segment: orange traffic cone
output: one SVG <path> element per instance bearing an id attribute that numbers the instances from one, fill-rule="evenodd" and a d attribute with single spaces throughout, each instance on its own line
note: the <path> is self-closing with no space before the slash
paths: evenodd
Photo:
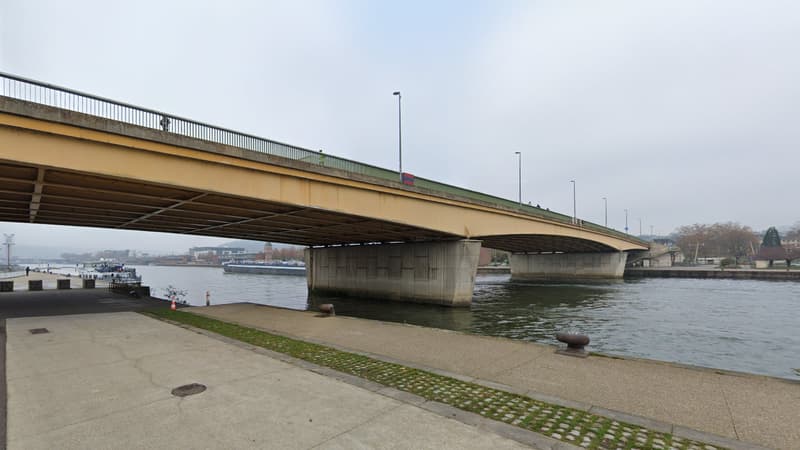
<path id="1" fill-rule="evenodd" d="M 174 311 L 176 310 L 176 304 L 175 299 L 176 298 L 172 297 L 172 300 L 170 309 Z"/>

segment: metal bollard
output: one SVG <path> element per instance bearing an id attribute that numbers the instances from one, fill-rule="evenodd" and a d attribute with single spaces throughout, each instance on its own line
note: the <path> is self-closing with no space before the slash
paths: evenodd
<path id="1" fill-rule="evenodd" d="M 586 334 L 572 333 L 556 333 L 555 337 L 558 341 L 568 344 L 566 349 L 561 348 L 555 351 L 556 353 L 569 356 L 573 356 L 585 358 L 590 354 L 583 348 L 590 343 L 590 339 Z"/>

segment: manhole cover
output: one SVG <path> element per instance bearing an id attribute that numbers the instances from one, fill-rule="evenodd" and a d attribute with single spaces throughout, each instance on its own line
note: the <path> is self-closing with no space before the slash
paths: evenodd
<path id="1" fill-rule="evenodd" d="M 31 329 L 28 331 L 32 334 L 40 334 L 49 333 L 49 330 L 46 328 L 33 328 L 35 329 Z"/>
<path id="2" fill-rule="evenodd" d="M 187 396 L 201 393 L 206 390 L 206 386 L 198 383 L 193 383 L 174 388 L 171 393 L 176 396 L 183 397 Z"/>

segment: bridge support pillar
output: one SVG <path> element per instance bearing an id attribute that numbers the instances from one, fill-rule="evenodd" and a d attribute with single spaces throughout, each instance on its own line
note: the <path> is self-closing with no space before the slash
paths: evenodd
<path id="1" fill-rule="evenodd" d="M 318 248 L 309 248 L 305 250 L 307 280 L 309 292 L 327 294 L 457 306 L 468 306 L 471 302 L 481 243 L 473 240 L 457 241 L 365 245 Z"/>
<path id="2" fill-rule="evenodd" d="M 512 254 L 510 261 L 511 275 L 513 280 L 560 280 L 603 279 L 622 278 L 628 254 L 624 252 L 615 252 L 613 253 L 567 253 L 545 254 Z"/>

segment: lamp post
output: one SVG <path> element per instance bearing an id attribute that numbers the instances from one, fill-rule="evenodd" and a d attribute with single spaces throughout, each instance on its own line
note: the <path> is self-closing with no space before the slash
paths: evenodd
<path id="1" fill-rule="evenodd" d="M 4 244 L 6 248 L 7 256 L 7 267 L 10 272 L 11 266 L 10 262 L 11 252 L 11 248 L 14 244 L 13 240 L 15 235 L 13 234 L 4 234 L 5 240 Z"/>
<path id="2" fill-rule="evenodd" d="M 605 197 L 601 198 L 604 200 L 604 225 L 607 229 L 608 226 L 607 219 L 607 198 Z"/>
<path id="3" fill-rule="evenodd" d="M 519 171 L 518 180 L 519 196 L 518 198 L 520 208 L 522 206 L 521 187 L 521 153 L 520 151 L 516 151 L 515 153 L 518 157 L 518 173 Z"/>
<path id="4" fill-rule="evenodd" d="M 625 233 L 628 234 L 628 209 L 625 209 Z"/>
<path id="5" fill-rule="evenodd" d="M 402 131 L 401 108 L 401 91 L 395 91 L 392 95 L 397 96 L 398 100 L 398 143 L 399 165 L 399 172 L 400 182 L 403 183 L 402 174 Z"/>
<path id="6" fill-rule="evenodd" d="M 642 235 L 642 220 L 643 219 L 639 218 L 639 237 L 643 236 Z"/>
<path id="7" fill-rule="evenodd" d="M 570 180 L 573 186 L 573 224 L 577 224 L 576 203 L 576 184 L 575 180 Z"/>

